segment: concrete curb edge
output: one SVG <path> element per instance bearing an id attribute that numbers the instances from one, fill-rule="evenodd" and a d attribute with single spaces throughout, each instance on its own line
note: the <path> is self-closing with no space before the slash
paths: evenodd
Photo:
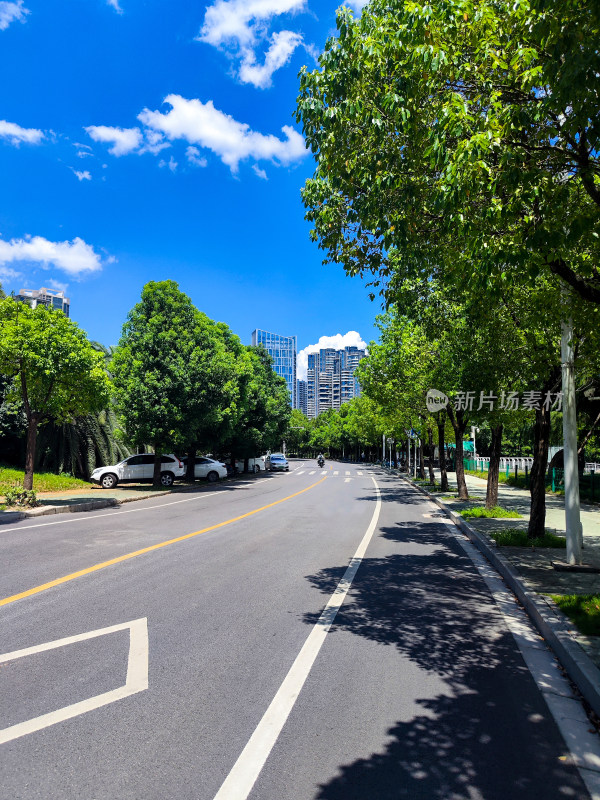
<path id="1" fill-rule="evenodd" d="M 525 587 L 519 575 L 509 563 L 485 537 L 473 528 L 459 515 L 454 512 L 438 498 L 406 476 L 399 475 L 399 477 L 414 487 L 440 507 L 445 513 L 482 553 L 499 573 L 524 607 L 536 627 L 551 648 L 573 682 L 596 714 L 600 716 L 600 670 L 568 632 L 564 622 L 543 599 Z"/>
<path id="2" fill-rule="evenodd" d="M 103 498 L 62 506 L 50 506 L 33 509 L 29 511 L 2 512 L 16 515 L 9 519 L 3 520 L 0 516 L 0 525 L 21 521 L 24 519 L 35 518 L 54 514 L 84 512 L 121 505 L 126 503 L 150 499 L 167 495 L 173 493 L 168 491 L 162 491 L 140 497 L 112 498 Z"/>

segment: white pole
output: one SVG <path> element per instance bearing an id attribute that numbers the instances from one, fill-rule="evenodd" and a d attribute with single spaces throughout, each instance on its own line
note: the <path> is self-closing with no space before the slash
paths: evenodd
<path id="1" fill-rule="evenodd" d="M 407 472 L 409 476 L 411 472 L 411 461 L 410 442 L 410 438 L 407 438 Z"/>
<path id="2" fill-rule="evenodd" d="M 567 550 L 567 563 L 574 565 L 582 563 L 582 530 L 580 515 L 579 481 L 577 455 L 577 428 L 573 344 L 573 328 L 572 319 L 562 323 L 561 351 L 562 371 L 563 414 L 564 464 L 565 507 L 566 544 Z"/>

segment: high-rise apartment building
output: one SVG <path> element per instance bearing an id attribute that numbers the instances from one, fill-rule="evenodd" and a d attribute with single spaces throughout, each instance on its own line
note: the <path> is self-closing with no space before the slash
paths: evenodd
<path id="1" fill-rule="evenodd" d="M 252 346 L 263 345 L 273 359 L 273 368 L 276 373 L 285 379 L 290 395 L 290 401 L 292 408 L 297 408 L 297 382 L 296 373 L 297 351 L 296 336 L 288 337 L 258 329 L 252 331 Z"/>
<path id="2" fill-rule="evenodd" d="M 366 351 L 354 346 L 348 346 L 341 350 L 336 350 L 332 348 L 324 348 L 317 352 L 308 355 L 307 386 L 307 416 L 312 419 L 329 408 L 338 410 L 342 404 L 348 402 L 354 398 L 360 396 L 360 386 L 355 375 L 355 371 L 361 359 L 366 355 Z"/>
<path id="3" fill-rule="evenodd" d="M 297 407 L 306 417 L 308 413 L 307 406 L 307 381 L 303 380 L 297 380 Z"/>
<path id="4" fill-rule="evenodd" d="M 17 295 L 14 295 L 14 299 L 25 303 L 34 308 L 39 305 L 42 305 L 63 311 L 66 316 L 69 316 L 70 303 L 69 298 L 65 297 L 64 291 L 55 292 L 43 287 L 38 290 L 31 290 L 21 289 Z"/>

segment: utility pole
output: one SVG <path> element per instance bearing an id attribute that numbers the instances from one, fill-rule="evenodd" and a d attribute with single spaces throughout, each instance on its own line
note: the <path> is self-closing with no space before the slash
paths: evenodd
<path id="1" fill-rule="evenodd" d="M 567 563 L 571 565 L 578 565 L 582 563 L 582 530 L 580 515 L 579 481 L 577 451 L 577 432 L 573 336 L 573 327 L 572 318 L 562 322 L 561 351 L 563 407 L 564 471 L 565 501 L 565 515 Z"/>

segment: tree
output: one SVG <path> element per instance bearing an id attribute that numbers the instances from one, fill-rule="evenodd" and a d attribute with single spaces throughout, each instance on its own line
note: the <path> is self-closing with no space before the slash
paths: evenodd
<path id="1" fill-rule="evenodd" d="M 584 299 L 600 304 L 599 238 L 600 228 L 600 97 L 599 8 L 596 0 L 566 0 L 558 5 L 539 0 L 515 2 L 485 0 L 474 7 L 470 0 L 439 4 L 372 1 L 356 21 L 347 7 L 338 12 L 338 38 L 330 39 L 320 60 L 320 69 L 302 74 L 297 116 L 317 161 L 317 170 L 302 192 L 309 220 L 315 223 L 313 235 L 332 261 L 341 262 L 350 274 L 375 273 L 375 284 L 401 280 L 441 266 L 447 281 L 498 290 L 507 284 L 532 282 L 541 271 L 559 286 L 566 280 Z"/>
<path id="2" fill-rule="evenodd" d="M 12 380 L 8 399 L 19 399 L 22 403 L 27 422 L 24 489 L 32 490 L 38 429 L 41 424 L 50 421 L 60 423 L 93 411 L 99 411 L 108 403 L 110 383 L 103 369 L 101 356 L 93 350 L 83 331 L 61 312 L 40 306 L 35 309 L 9 298 L 0 301 L 0 373 Z"/>
<path id="3" fill-rule="evenodd" d="M 140 302 L 130 311 L 122 336 L 109 365 L 113 373 L 118 408 L 125 421 L 128 437 L 137 446 L 151 445 L 155 455 L 153 484 L 160 485 L 160 456 L 166 450 L 197 446 L 207 439 L 207 429 L 222 422 L 223 392 L 227 403 L 231 394 L 227 387 L 233 377 L 221 329 L 195 308 L 188 296 L 181 292 L 173 280 L 159 282 L 149 282 L 143 289 Z"/>

